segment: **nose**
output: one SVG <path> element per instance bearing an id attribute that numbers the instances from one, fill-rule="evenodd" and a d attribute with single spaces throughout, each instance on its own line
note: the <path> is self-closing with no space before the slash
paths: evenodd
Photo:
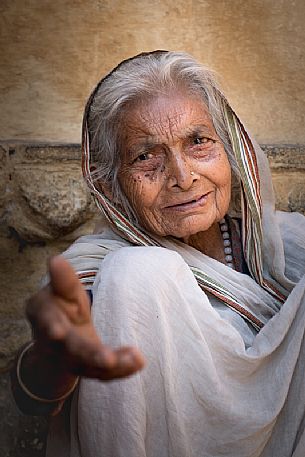
<path id="1" fill-rule="evenodd" d="M 195 170 L 193 170 L 191 165 L 187 159 L 178 153 L 173 153 L 169 164 L 168 165 L 168 187 L 170 188 L 177 187 L 183 190 L 187 190 L 191 188 L 193 184 L 199 177 Z"/>

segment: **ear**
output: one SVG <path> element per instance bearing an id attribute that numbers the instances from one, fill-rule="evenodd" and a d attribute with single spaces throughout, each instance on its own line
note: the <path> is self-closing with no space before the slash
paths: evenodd
<path id="1" fill-rule="evenodd" d="M 106 196 L 108 200 L 113 201 L 113 195 L 109 184 L 106 184 L 101 181 L 98 181 L 96 187 Z"/>
<path id="2" fill-rule="evenodd" d="M 96 188 L 104 195 L 108 198 L 107 199 L 113 202 L 113 194 L 111 190 L 111 186 L 109 184 L 105 184 L 102 180 L 97 180 L 95 183 Z"/>
<path id="3" fill-rule="evenodd" d="M 109 184 L 105 183 L 100 179 L 94 179 L 94 183 L 96 188 L 102 193 L 111 201 L 113 201 L 113 195 L 111 190 L 111 186 Z M 94 175 L 95 170 L 96 172 L 97 166 L 93 164 L 91 165 L 90 166 L 90 172 L 94 177 Z"/>

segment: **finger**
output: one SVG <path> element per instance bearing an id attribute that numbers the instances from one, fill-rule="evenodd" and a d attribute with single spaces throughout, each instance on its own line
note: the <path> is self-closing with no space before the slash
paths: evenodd
<path id="1" fill-rule="evenodd" d="M 105 367 L 101 369 L 100 373 L 97 378 L 104 381 L 126 377 L 131 375 L 142 369 L 144 367 L 145 363 L 144 357 L 138 349 L 131 347 L 123 347 L 115 351 L 114 351 L 116 358 L 116 363 L 111 367 Z"/>
<path id="2" fill-rule="evenodd" d="M 66 351 L 69 355 L 68 363 L 72 372 L 81 376 L 91 378 L 96 378 L 105 381 L 128 376 L 141 369 L 144 365 L 144 359 L 140 351 L 135 348 L 130 347 L 126 347 L 114 350 L 102 344 L 98 337 L 89 339 L 80 337 L 72 332 L 68 337 L 66 343 Z"/>
<path id="3" fill-rule="evenodd" d="M 55 256 L 49 259 L 49 263 L 50 285 L 54 293 L 59 296 L 68 301 L 79 301 L 80 296 L 83 300 L 86 296 L 85 292 L 74 270 L 70 264 L 61 256 Z"/>
<path id="4" fill-rule="evenodd" d="M 38 341 L 52 345 L 53 342 L 63 342 L 71 328 L 71 323 L 68 317 L 58 306 L 54 306 L 54 303 L 51 297 L 45 294 L 43 305 L 39 307 L 39 312 L 30 310 L 27 310 L 27 317 L 31 324 L 34 334 L 34 338 Z"/>
<path id="5" fill-rule="evenodd" d="M 112 350 L 107 348 L 107 353 L 105 356 L 105 347 L 98 353 L 94 354 L 94 356 L 86 360 L 86 364 L 83 368 L 83 372 L 82 376 L 98 379 L 104 381 L 108 381 L 129 376 L 143 368 L 144 364 L 144 359 L 141 353 L 135 348 L 127 347 L 123 347 L 117 350 Z"/>
<path id="6" fill-rule="evenodd" d="M 56 314 L 63 311 L 57 310 L 55 305 L 54 307 L 54 297 L 50 290 L 49 286 L 46 286 L 37 293 L 31 297 L 27 300 L 25 308 L 26 316 L 33 328 L 34 329 L 38 328 L 43 323 L 47 323 L 49 319 L 51 323 L 54 318 L 51 314 Z"/>

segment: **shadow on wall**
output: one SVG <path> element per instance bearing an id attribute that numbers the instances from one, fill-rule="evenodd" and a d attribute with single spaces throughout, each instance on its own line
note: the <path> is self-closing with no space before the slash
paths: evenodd
<path id="1" fill-rule="evenodd" d="M 17 409 L 10 393 L 8 372 L 0 374 L 0 427 L 1 431 L 0 436 L 0 457 L 43 457 L 45 454 L 45 448 L 48 424 L 48 419 L 41 417 L 32 417 L 22 416 Z"/>

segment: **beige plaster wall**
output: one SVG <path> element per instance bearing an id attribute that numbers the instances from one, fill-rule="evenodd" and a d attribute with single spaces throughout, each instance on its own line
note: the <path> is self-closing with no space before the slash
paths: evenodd
<path id="1" fill-rule="evenodd" d="M 222 75 L 223 85 L 233 105 L 261 143 L 305 143 L 305 137 L 305 1 L 298 0 L 100 0 L 0 0 L 0 29 L 1 33 L 0 56 L 0 139 L 47 140 L 65 142 L 79 142 L 81 115 L 84 101 L 99 78 L 121 60 L 144 50 L 162 48 L 188 51 Z"/>

